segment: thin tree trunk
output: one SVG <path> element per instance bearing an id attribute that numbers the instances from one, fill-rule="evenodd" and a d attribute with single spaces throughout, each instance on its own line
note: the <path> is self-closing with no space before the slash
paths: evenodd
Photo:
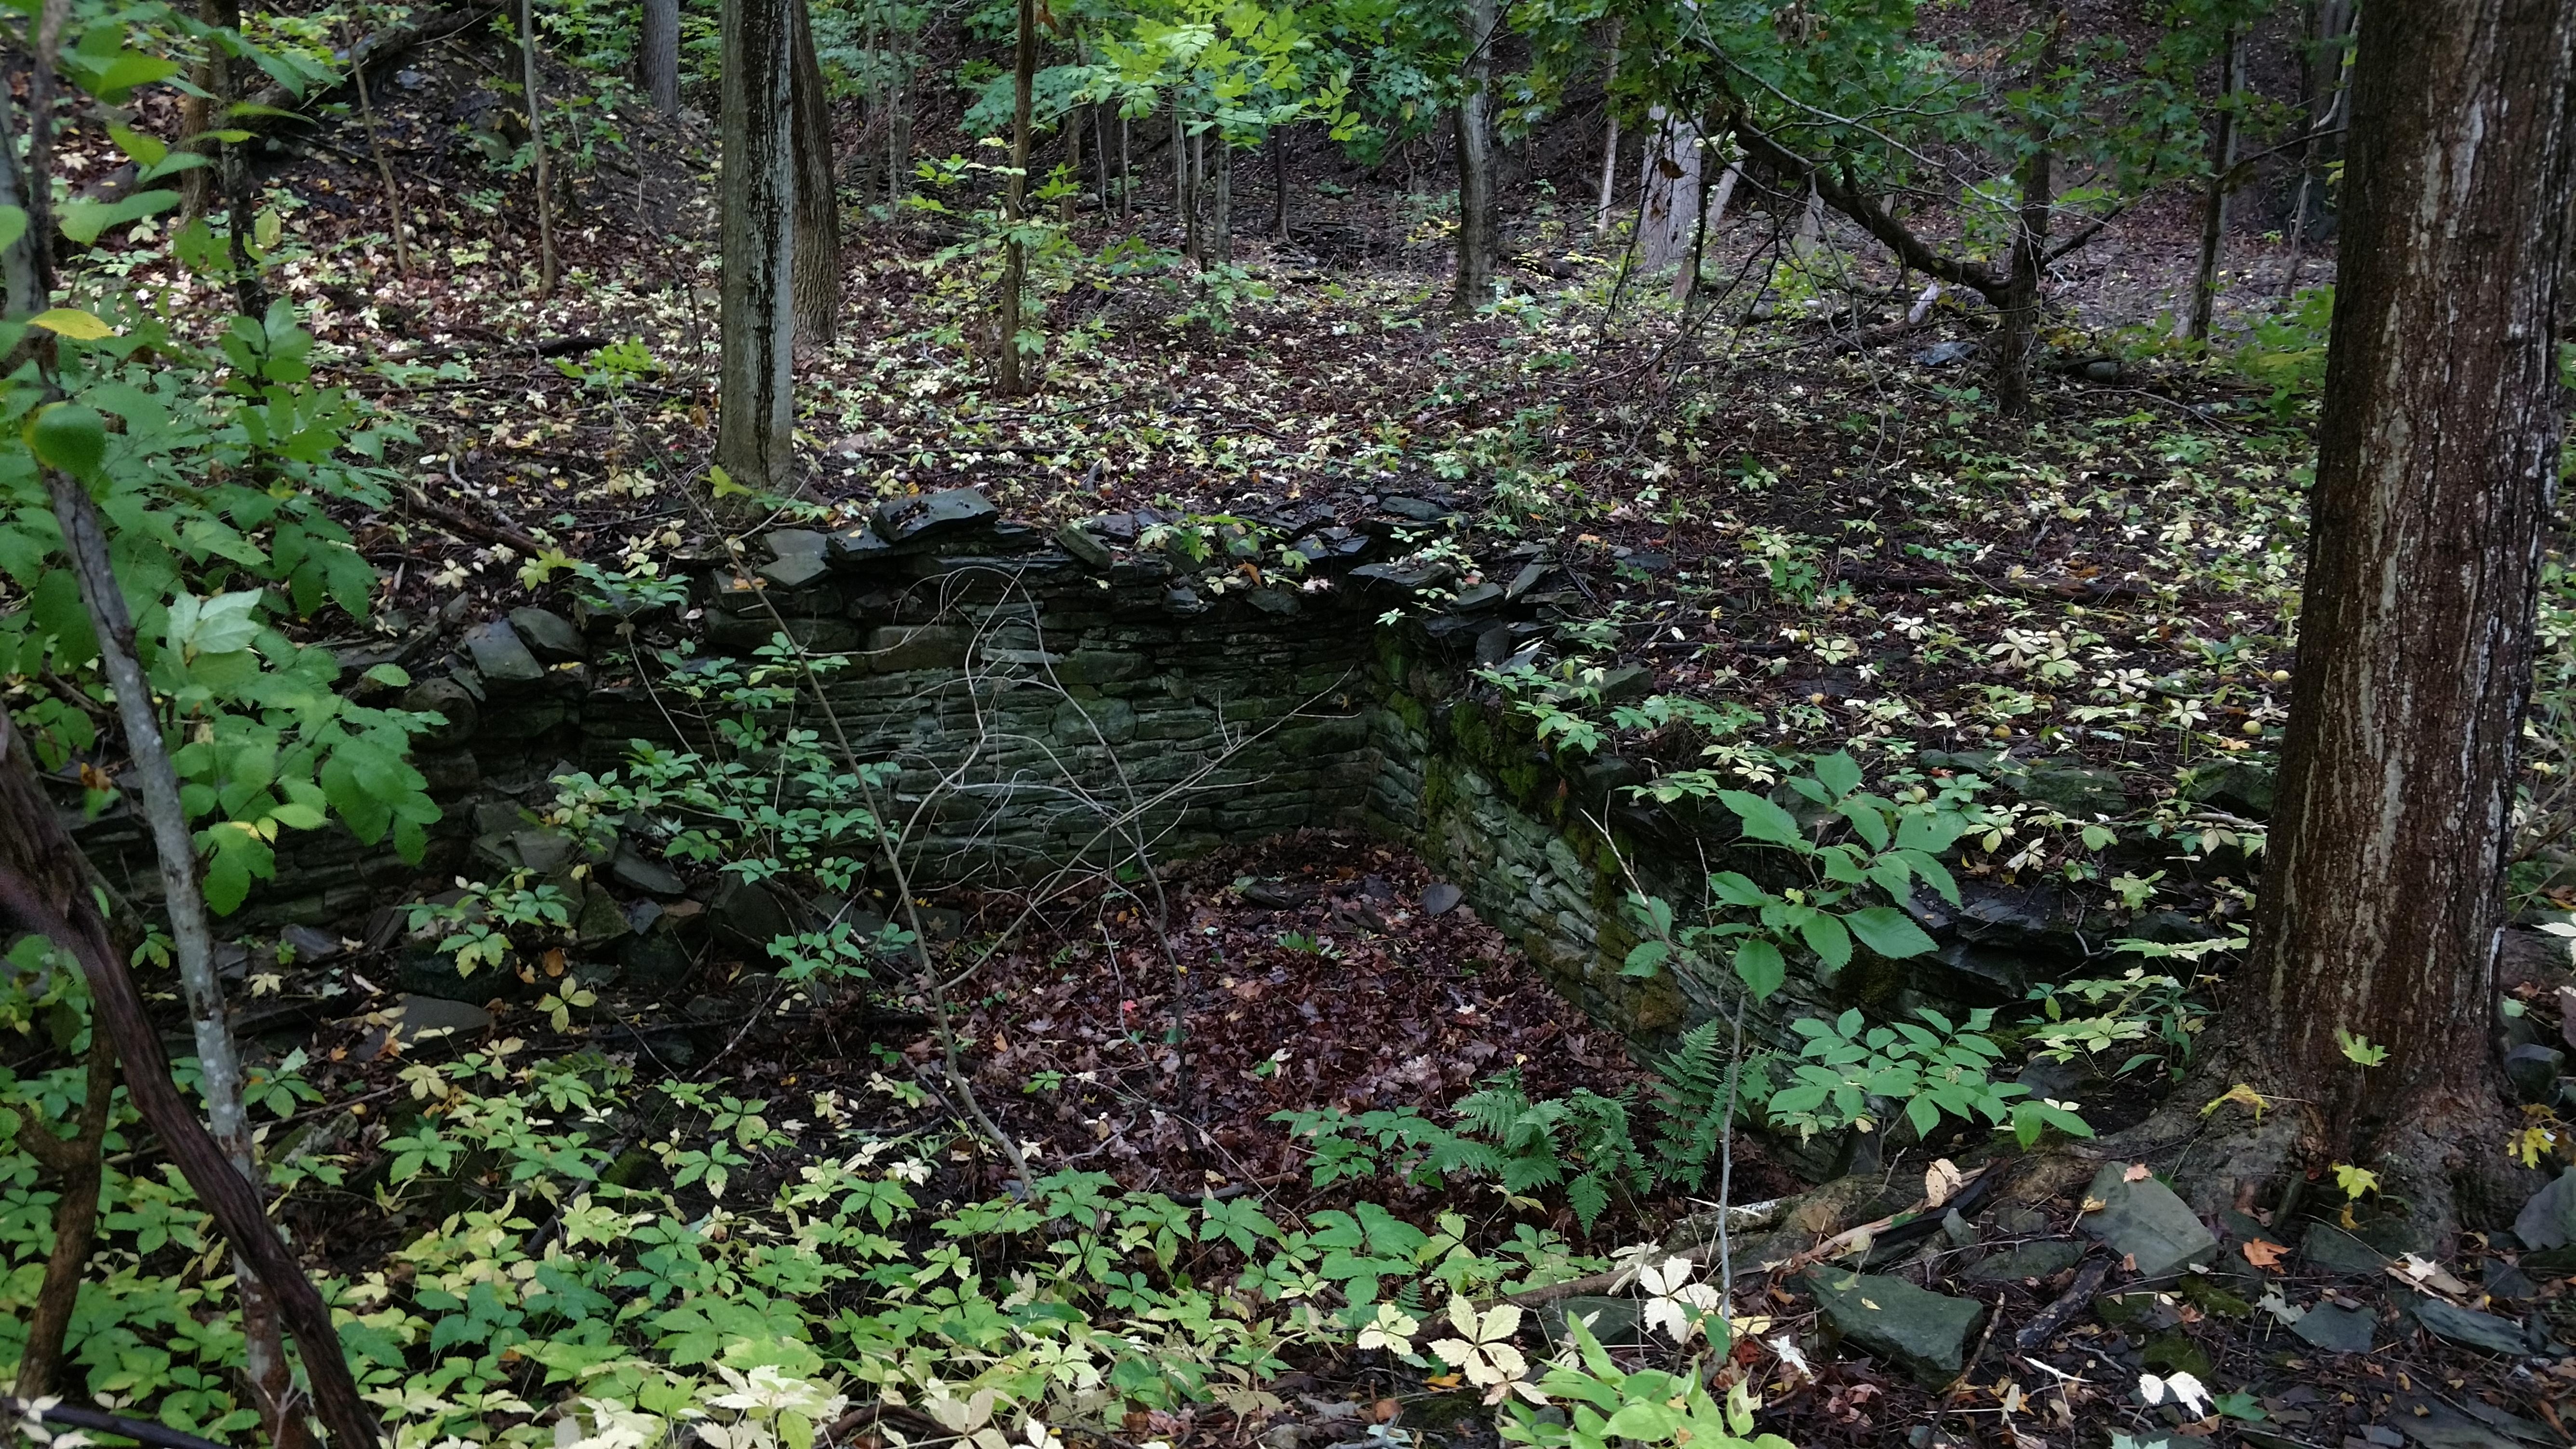
<path id="1" fill-rule="evenodd" d="M 1075 220 L 1081 187 L 1082 142 L 1086 118 L 1078 113 L 1068 113 L 1061 125 L 1065 141 L 1067 186 L 1059 201 L 1059 223 L 1069 228 Z"/>
<path id="2" fill-rule="evenodd" d="M 1498 13 L 1495 0 L 1466 0 L 1463 39 L 1468 51 L 1462 70 L 1463 89 L 1453 116 L 1456 143 L 1459 205 L 1457 266 L 1453 310 L 1464 316 L 1493 301 L 1496 238 L 1495 193 L 1490 114 L 1491 54 Z"/>
<path id="3" fill-rule="evenodd" d="M 67 1334 L 84 1272 L 94 1244 L 103 1173 L 101 1150 L 115 1087 L 114 1055 L 107 1032 L 94 1024 L 83 1103 L 71 1139 L 55 1137 L 48 1126 L 31 1118 L 21 1121 L 17 1142 L 60 1181 L 53 1212 L 54 1242 L 28 1329 L 14 1396 L 25 1401 L 58 1392 Z"/>
<path id="4" fill-rule="evenodd" d="M 372 107 L 363 67 L 356 63 L 357 50 L 356 29 L 344 18 L 342 26 L 344 41 L 352 58 L 351 70 L 359 101 L 363 129 L 385 193 L 391 237 L 398 277 L 408 278 L 410 271 L 403 196 L 394 172 L 386 157 Z"/>
<path id="5" fill-rule="evenodd" d="M 2200 244 L 2187 332 L 2190 341 L 2206 344 L 2211 334 L 2219 264 L 2226 227 L 2237 145 L 2237 97 L 2243 85 L 2243 34 L 2230 28 L 2222 42 L 2220 92 L 2208 157 L 2210 176 L 2203 198 Z"/>
<path id="6" fill-rule="evenodd" d="M 167 1057 L 137 989 L 85 888 L 79 849 L 65 832 L 5 711 L 0 711 L 0 918 L 46 938 L 77 960 L 91 990 L 94 1027 L 112 1042 L 131 1101 L 233 1248 L 276 1293 L 279 1308 L 299 1340 L 317 1414 L 335 1444 L 375 1446 L 383 1433 L 373 1411 L 359 1395 L 328 1308 L 266 1219 L 258 1192 L 243 1179 L 173 1085 Z"/>
<path id="7" fill-rule="evenodd" d="M 536 188 L 540 241 L 540 297 L 552 297 L 557 283 L 557 259 L 554 240 L 553 213 L 554 200 L 549 159 L 544 137 L 538 54 L 533 25 L 534 0 L 519 0 L 519 27 L 524 91 Z"/>
<path id="8" fill-rule="evenodd" d="M 1288 163 L 1285 125 L 1273 129 L 1268 136 L 1274 197 L 1273 215 L 1270 230 L 1272 236 L 1283 243 L 1290 240 L 1288 217 Z"/>
<path id="9" fill-rule="evenodd" d="M 812 35 L 808 0 L 790 0 L 795 60 L 792 83 L 796 188 L 792 287 L 797 341 L 808 347 L 822 347 L 836 339 L 843 284 L 839 223 L 838 181 L 831 134 L 832 119 Z"/>
<path id="10" fill-rule="evenodd" d="M 197 879 L 195 846 L 149 685 L 135 658 L 133 625 L 111 563 L 104 519 L 81 481 L 49 468 L 46 479 L 67 555 L 97 637 L 101 669 L 110 683 L 132 763 L 131 777 L 152 835 L 175 957 L 200 1064 L 201 1084 L 214 1139 L 256 1197 L 265 1185 L 242 1096 L 242 1073 L 213 956 L 210 925 Z M 247 1344 L 247 1375 L 272 1444 L 292 1447 L 305 1441 L 301 1418 L 294 1408 L 291 1372 L 284 1359 L 272 1291 L 236 1243 L 236 1266 Z"/>
<path id="11" fill-rule="evenodd" d="M 35 55 L 28 86 L 29 130 L 25 205 L 29 219 L 27 228 L 39 293 L 49 297 L 56 287 L 55 256 L 56 235 L 51 196 L 52 167 L 51 162 L 56 127 L 55 100 L 61 35 L 68 17 L 69 0 L 43 0 L 38 15 Z"/>
<path id="12" fill-rule="evenodd" d="M 2036 344 L 2053 196 L 2053 158 L 2044 138 L 2035 135 L 2018 171 L 2019 207 L 2008 257 L 1993 363 L 1998 413 L 2008 419 L 2022 419 L 2029 413 L 2031 364 Z M 2031 84 L 2038 85 L 2055 70 L 2067 14 L 2061 9 L 2050 25 L 2033 67 Z"/>
<path id="13" fill-rule="evenodd" d="M 216 168 L 222 189 L 227 220 L 226 238 L 236 304 L 242 316 L 264 317 L 269 299 L 251 248 L 251 235 L 257 224 L 257 210 L 248 156 L 241 141 L 225 141 L 219 144 Z M 217 80 L 215 114 L 227 118 L 238 96 L 239 63 L 220 56 L 212 71 Z M 210 8 L 218 23 L 237 32 L 243 24 L 239 0 L 212 0 Z"/>
<path id="14" fill-rule="evenodd" d="M 1030 157 L 1036 45 L 1035 0 L 1018 0 L 1014 79 L 1012 167 L 1006 186 L 1004 225 L 1008 231 L 1001 282 L 998 372 L 1001 394 L 1014 398 L 1027 392 L 1020 343 L 1027 258 L 1025 243 L 1018 233 L 1026 212 L 1027 174 Z"/>
<path id="15" fill-rule="evenodd" d="M 1131 162 L 1131 144 L 1132 130 L 1130 118 L 1122 110 L 1119 120 L 1119 205 L 1122 225 L 1133 223 L 1133 176 Z"/>
<path id="16" fill-rule="evenodd" d="M 727 0 L 723 11 L 721 231 L 722 260 L 719 464 L 745 488 L 783 492 L 793 483 L 793 356 L 795 328 L 791 297 L 794 249 L 796 177 L 792 95 L 794 0 Z M 730 496 L 717 507 L 738 517 L 756 504 Z"/>
<path id="17" fill-rule="evenodd" d="M 22 318 L 46 309 L 47 299 L 34 255 L 32 226 L 0 252 L 0 285 L 5 285 L 8 316 Z M 17 166 L 17 131 L 7 86 L 0 84 L 0 205 L 25 206 L 25 191 Z"/>
<path id="18" fill-rule="evenodd" d="M 2211 1066 L 2280 1099 L 2272 1174 L 2252 1150 L 2217 1160 L 2207 1195 L 2232 1197 L 2280 1170 L 2278 1136 L 2298 1136 L 2291 1171 L 2339 1162 L 2371 1166 L 2423 1244 L 2449 1238 L 2458 1199 L 2500 1179 L 2505 1121 L 2492 1048 L 2503 875 L 2532 662 L 2535 591 L 2559 455 L 2564 396 L 2553 376 L 2571 193 L 2570 81 L 2576 78 L 2576 8 L 2555 0 L 2459 0 L 2443 5 L 2368 4 L 2360 11 L 2344 213 L 2293 694 L 2249 954 L 2229 993 L 2227 1057 Z M 2356 1033 L 2387 1052 L 2374 1068 L 2347 1059 L 2339 1033 Z"/>
<path id="19" fill-rule="evenodd" d="M 2308 97 L 2305 112 L 2310 139 L 2301 149 L 2301 174 L 2292 215 L 2282 292 L 2285 297 L 2295 291 L 2314 201 L 2313 188 L 2336 143 L 2330 134 L 2346 114 L 2349 69 L 2345 52 L 2352 21 L 2352 0 L 2318 0 L 2311 7 L 2310 51 L 2303 69 L 2303 89 Z"/>
<path id="20" fill-rule="evenodd" d="M 1686 266 L 1677 270 L 1670 294 L 1672 299 L 1687 306 L 1698 291 L 1704 261 L 1706 240 L 1711 222 L 1713 191 L 1703 159 L 1698 153 L 1704 148 L 1695 146 L 1689 177 L 1693 198 L 1691 237 Z M 1811 194 L 1810 207 L 1816 206 Z"/>
<path id="21" fill-rule="evenodd" d="M 907 36 L 902 25 L 900 12 L 895 12 L 889 27 L 891 76 L 888 139 L 889 168 L 887 200 L 889 206 L 899 205 L 907 191 L 910 172 L 911 136 L 909 104 L 909 83 L 911 76 L 911 59 L 906 47 Z"/>
<path id="22" fill-rule="evenodd" d="M 1111 174 L 1107 141 L 1107 124 L 1101 105 L 1096 102 L 1087 107 L 1092 133 L 1092 147 L 1096 188 L 1104 221 L 1112 211 Z"/>
<path id="23" fill-rule="evenodd" d="M 1606 119 L 1595 224 L 1595 238 L 1606 237 L 1613 214 L 1617 160 L 1621 136 L 1616 97 L 1611 93 L 1619 71 L 1622 21 L 1614 16 L 1609 25 L 1606 48 L 1604 112 Z"/>
<path id="24" fill-rule="evenodd" d="M 2020 173 L 2021 203 L 2008 260 L 2008 285 L 1999 313 L 1994 370 L 1998 411 L 2003 417 L 2017 419 L 2028 416 L 2030 405 L 2030 380 L 2041 302 L 2040 292 L 2048 235 L 2052 173 L 2052 154 L 2044 147 L 2035 150 L 2024 160 Z"/>
<path id="25" fill-rule="evenodd" d="M 680 9 L 678 0 L 643 0 L 639 65 L 644 87 L 655 109 L 665 116 L 677 116 L 681 106 L 680 67 Z"/>
<path id="26" fill-rule="evenodd" d="M 1231 217 L 1231 142 L 1221 130 L 1213 134 L 1215 157 L 1212 186 L 1211 229 L 1214 243 L 1213 251 L 1219 265 L 1230 265 L 1233 259 Z"/>

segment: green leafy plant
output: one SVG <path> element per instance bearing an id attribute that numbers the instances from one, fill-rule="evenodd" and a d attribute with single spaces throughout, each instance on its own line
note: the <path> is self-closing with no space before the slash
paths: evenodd
<path id="1" fill-rule="evenodd" d="M 1712 1395 L 1696 1362 L 1679 1373 L 1653 1368 L 1626 1369 L 1613 1359 L 1581 1321 L 1569 1321 L 1568 1330 L 1575 1343 L 1574 1362 L 1552 1363 L 1535 1384 L 1536 1395 L 1566 1404 L 1562 1412 L 1546 1413 L 1523 1402 L 1508 1401 L 1497 1429 L 1504 1440 L 1538 1449 L 1613 1449 L 1620 1444 L 1694 1449 L 1793 1449 L 1781 1436 L 1755 1432 L 1753 1416 L 1759 1405 L 1744 1382 L 1733 1384 L 1723 1400 Z"/>
<path id="2" fill-rule="evenodd" d="M 2005 1052 L 1985 1034 L 1995 1013 L 1979 1008 L 1958 1024 L 1927 1007 L 1916 1012 L 1921 1021 L 1870 1027 L 1856 1008 L 1832 1020 L 1801 1018 L 1791 1028 L 1807 1038 L 1790 1070 L 1790 1081 L 1769 1097 L 1767 1109 L 1775 1126 L 1795 1127 L 1802 1136 L 1849 1127 L 1873 1131 L 1882 1121 L 1872 1099 L 1884 1099 L 1918 1134 L 1927 1138 L 1945 1117 L 2009 1128 L 2026 1149 L 2049 1127 L 2077 1137 L 2092 1137 L 2092 1129 L 2067 1105 L 2034 1097 L 2027 1085 L 1993 1080 L 1990 1074 Z"/>
<path id="3" fill-rule="evenodd" d="M 2149 1049 L 2134 1051 L 2109 1073 L 2120 1076 L 2152 1062 L 2164 1061 L 2177 1070 L 2190 1064 L 2198 1034 L 2211 1014 L 2206 1007 L 2188 999 L 2182 980 L 2133 967 L 2118 978 L 2090 978 L 2033 987 L 2028 999 L 2040 1003 L 2040 1012 L 2024 1019 L 2032 1054 L 2067 1064 L 2080 1056 L 2095 1062 L 2105 1053 L 2122 1047 L 2152 1044 Z"/>

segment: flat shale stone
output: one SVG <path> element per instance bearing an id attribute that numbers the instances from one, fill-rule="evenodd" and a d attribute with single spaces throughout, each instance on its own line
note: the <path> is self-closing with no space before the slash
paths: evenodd
<path id="1" fill-rule="evenodd" d="M 2216 1238 L 2180 1198 L 2151 1176 L 2127 1182 L 2124 1163 L 2107 1163 L 2086 1188 L 2086 1199 L 2102 1201 L 2103 1208 L 2083 1214 L 2078 1224 L 2088 1234 L 2104 1242 L 2117 1255 L 2133 1259 L 2136 1271 L 2148 1281 L 2172 1276 L 2193 1262 L 2208 1262 L 2219 1248 Z"/>
<path id="2" fill-rule="evenodd" d="M 1925 1291 L 1900 1278 L 1819 1266 L 1808 1269 L 1803 1277 L 1828 1319 L 1845 1341 L 1904 1370 L 1925 1387 L 1940 1388 L 1955 1380 L 1964 1369 L 1969 1341 L 1987 1311 L 1979 1301 Z"/>
<path id="3" fill-rule="evenodd" d="M 522 607 L 511 610 L 508 615 L 509 623 L 522 640 L 540 659 L 550 662 L 566 662 L 583 658 L 585 651 L 581 634 L 571 621 L 549 610 L 533 607 Z"/>
<path id="4" fill-rule="evenodd" d="M 2527 1201 L 2513 1224 L 2514 1235 L 2526 1248 L 2539 1249 L 2561 1248 L 2576 1242 L 2576 1167 L 2571 1167 L 2547 1184 Z"/>
<path id="5" fill-rule="evenodd" d="M 2499 1354 L 2518 1356 L 2529 1351 L 2525 1330 L 2519 1321 L 2459 1307 L 2441 1299 L 2424 1297 L 2410 1305 L 2419 1323 L 2434 1336 L 2461 1346 Z"/>
<path id="6" fill-rule="evenodd" d="M 2048 1240 L 2026 1243 L 1981 1261 L 1959 1275 L 1963 1281 L 1974 1283 L 2019 1282 L 2026 1279 L 2045 1279 L 2075 1265 L 2084 1252 L 2082 1245 L 2068 1240 Z"/>
<path id="7" fill-rule="evenodd" d="M 2327 1351 L 2342 1353 L 2368 1352 L 2374 1347 L 2376 1318 L 2370 1311 L 2326 1303 L 2310 1309 L 2290 1327 L 2290 1331 L 2302 1340 Z"/>
<path id="8" fill-rule="evenodd" d="M 477 670 L 486 682 L 500 684 L 521 684 L 538 682 L 546 676 L 544 666 L 507 620 L 493 620 L 477 626 L 465 634 L 464 645 Z"/>

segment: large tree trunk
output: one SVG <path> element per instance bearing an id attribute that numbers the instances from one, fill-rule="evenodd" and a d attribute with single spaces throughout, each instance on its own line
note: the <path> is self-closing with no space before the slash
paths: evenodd
<path id="1" fill-rule="evenodd" d="M 676 116 L 680 108 L 680 10 L 678 0 L 642 0 L 639 66 L 642 83 L 655 108 L 665 116 Z"/>
<path id="2" fill-rule="evenodd" d="M 2531 662 L 2535 582 L 2556 470 L 2564 399 L 2552 376 L 2570 188 L 2569 101 L 2576 9 L 2560 0 L 2456 0 L 2440 5 L 2370 4 L 2361 11 L 2344 213 L 2294 692 L 2249 959 L 2231 988 L 2228 1055 L 2204 1081 L 2244 1081 L 2281 1102 L 2267 1155 L 2311 1170 L 2337 1161 L 2372 1166 L 2428 1243 L 2446 1239 L 2480 1188 L 2495 1185 L 2505 1164 L 2492 1042 L 2502 874 Z M 2204 1199 L 2234 1196 L 2266 1172 L 2261 1138 L 2221 1159 Z M 2388 1053 L 2375 1068 L 2348 1061 L 2337 1033 L 2363 1035 Z"/>
<path id="3" fill-rule="evenodd" d="M 803 345 L 819 347 L 835 340 L 842 298 L 843 272 L 840 250 L 838 184 L 832 136 L 832 118 L 812 34 L 807 0 L 792 0 L 794 71 L 792 85 L 796 179 L 793 278 L 796 336 Z"/>
<path id="4" fill-rule="evenodd" d="M 790 295 L 794 253 L 796 175 L 792 96 L 794 9 L 802 0 L 725 0 L 722 35 L 722 252 L 719 464 L 744 487 L 782 492 L 792 483 L 792 391 L 794 324 Z"/>
<path id="5" fill-rule="evenodd" d="M 1454 113 L 1457 158 L 1459 214 L 1456 286 L 1452 309 L 1465 315 L 1493 300 L 1497 224 L 1491 115 L 1491 54 L 1497 19 L 1496 0 L 1466 0 L 1464 37 L 1467 53 L 1462 70 L 1463 90 Z"/>

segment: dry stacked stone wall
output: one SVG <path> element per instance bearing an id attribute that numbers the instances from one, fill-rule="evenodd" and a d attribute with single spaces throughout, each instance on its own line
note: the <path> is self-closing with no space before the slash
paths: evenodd
<path id="1" fill-rule="evenodd" d="M 1619 971 L 1635 941 L 1624 901 L 1634 886 L 1692 902 L 1704 862 L 1762 873 L 1774 863 L 1728 848 L 1732 826 L 1631 796 L 1639 772 L 1612 755 L 1565 762 L 1534 740 L 1529 723 L 1474 687 L 1473 669 L 1536 650 L 1558 605 L 1543 558 L 1499 560 L 1491 583 L 1385 559 L 1394 530 L 1438 522 L 1438 503 L 1394 498 L 1352 525 L 1314 516 L 1277 521 L 1314 565 L 1294 584 L 1265 580 L 1222 531 L 1211 557 L 1158 546 L 1157 517 L 1111 516 L 1050 533 L 1003 520 L 979 493 L 900 499 L 843 531 L 774 530 L 745 558 L 677 560 L 693 581 L 687 602 L 653 607 L 618 595 L 483 619 L 441 618 L 345 659 L 351 677 L 390 659 L 415 676 L 401 703 L 447 717 L 417 755 L 446 813 L 419 867 L 330 829 L 281 841 L 279 871 L 228 924 L 234 932 L 391 943 L 402 929 L 397 907 L 450 884 L 523 870 L 566 889 L 596 979 L 648 990 L 682 982 L 714 951 L 757 960 L 765 934 L 811 920 L 819 904 L 674 869 L 631 847 L 584 863 L 575 843 L 539 823 L 557 773 L 623 769 L 634 742 L 702 750 L 713 723 L 634 655 L 690 652 L 684 670 L 749 659 L 782 630 L 807 651 L 849 656 L 799 726 L 840 731 L 862 758 L 901 766 L 894 796 L 920 883 L 1034 879 L 1069 866 L 1175 856 L 1309 825 L 1369 830 L 1412 845 L 1594 1018 L 1655 1041 L 1717 1011 L 1723 984 L 1676 972 L 1641 981 Z M 2081 921 L 2045 890 L 1975 894 L 1966 911 L 1929 919 L 1945 950 L 1930 964 L 1857 963 L 1833 981 L 1801 980 L 1754 1030 L 1777 1037 L 1782 1015 L 1861 1000 L 1880 1006 L 2008 1000 L 2067 959 Z M 156 890 L 147 841 L 131 819 L 116 813 L 80 826 L 85 845 L 145 900 Z M 411 989 L 479 998 L 483 983 L 443 983 L 434 961 L 404 974 Z"/>

